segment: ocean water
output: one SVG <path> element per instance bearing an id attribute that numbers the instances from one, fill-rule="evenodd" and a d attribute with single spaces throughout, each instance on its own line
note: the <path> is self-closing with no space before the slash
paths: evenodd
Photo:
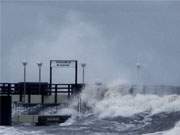
<path id="1" fill-rule="evenodd" d="M 0 126 L 0 135 L 180 135 L 180 95 L 174 92 L 170 93 L 174 88 L 168 87 L 148 87 L 149 91 L 154 91 L 154 93 L 147 92 L 147 89 L 140 87 L 135 87 L 133 91 L 129 85 L 92 85 L 86 87 L 78 98 L 74 98 L 70 103 L 68 107 L 59 108 L 48 108 L 39 112 L 41 114 L 51 114 L 55 115 L 64 114 L 70 114 L 73 116 L 64 123 L 58 125 L 44 126 L 36 126 L 24 124 L 25 125 L 13 125 L 12 127 L 8 127 Z M 78 106 L 81 100 L 81 107 Z M 79 113 L 77 108 L 81 108 Z M 162 93 L 162 89 L 164 89 L 163 95 Z"/>

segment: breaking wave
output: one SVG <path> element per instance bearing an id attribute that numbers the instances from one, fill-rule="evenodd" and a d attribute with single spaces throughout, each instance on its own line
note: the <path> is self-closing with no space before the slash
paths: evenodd
<path id="1" fill-rule="evenodd" d="M 81 92 L 82 107 L 83 105 L 87 108 L 100 117 L 98 118 L 111 118 L 121 116 L 126 117 L 130 117 L 136 114 L 147 112 L 150 115 L 152 115 L 164 112 L 168 113 L 180 111 L 180 96 L 176 94 L 161 95 L 149 94 L 143 94 L 139 92 L 136 91 L 136 93 L 132 92 L 134 90 L 132 89 L 137 89 L 137 87 L 133 88 L 131 87 L 133 86 L 125 85 L 113 86 L 109 87 L 107 86 L 102 85 L 98 86 L 90 86 L 84 89 L 82 93 Z M 171 92 L 171 89 L 167 90 Z"/>
<path id="2" fill-rule="evenodd" d="M 53 126 L 45 128 L 23 127 L 25 128 L 19 127 L 0 127 L 0 134 L 5 135 L 13 131 L 14 135 L 28 135 L 30 132 L 25 131 L 28 130 L 32 132 L 32 134 L 57 134 L 70 135 L 70 134 L 77 135 L 81 135 L 85 134 L 90 135 L 102 135 L 106 134 L 111 135 L 172 135 L 178 135 L 180 132 L 180 101 L 179 88 L 171 86 L 134 86 L 125 84 L 107 85 L 99 84 L 94 85 L 87 85 L 81 93 L 74 98 L 68 106 L 60 107 L 52 107 L 45 109 L 40 112 L 41 114 L 66 115 L 71 115 L 72 117 L 64 123 L 53 127 Z"/>

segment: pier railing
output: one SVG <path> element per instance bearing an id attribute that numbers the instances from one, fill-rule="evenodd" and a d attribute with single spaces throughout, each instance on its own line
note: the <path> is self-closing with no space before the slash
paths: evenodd
<path id="1" fill-rule="evenodd" d="M 34 95 L 40 95 L 41 97 L 41 102 L 43 105 L 44 101 L 44 97 L 47 96 L 53 96 L 54 98 L 54 103 L 57 104 L 58 102 L 58 95 L 67 95 L 69 99 L 72 95 L 79 93 L 83 87 L 83 84 L 51 84 L 51 85 L 47 83 L 34 83 L 30 82 L 26 83 L 25 84 L 26 87 L 24 89 L 24 83 L 20 82 L 22 83 L 0 83 L 0 95 L 9 95 L 7 96 L 14 95 L 19 95 L 19 101 L 22 102 L 24 94 L 26 96 L 27 96 L 29 105 L 31 102 L 31 96 Z"/>

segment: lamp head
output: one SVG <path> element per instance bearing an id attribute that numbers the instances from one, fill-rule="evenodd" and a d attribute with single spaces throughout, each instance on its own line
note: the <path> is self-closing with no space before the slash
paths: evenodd
<path id="1" fill-rule="evenodd" d="M 139 70 L 141 68 L 141 64 L 140 63 L 136 63 L 136 66 Z"/>
<path id="2" fill-rule="evenodd" d="M 41 67 L 43 63 L 42 62 L 38 62 L 40 63 L 37 63 L 38 67 Z"/>
<path id="3" fill-rule="evenodd" d="M 87 64 L 83 63 L 80 65 L 84 68 L 86 65 Z"/>
<path id="4" fill-rule="evenodd" d="M 26 66 L 27 64 L 27 62 L 22 62 L 23 66 Z"/>

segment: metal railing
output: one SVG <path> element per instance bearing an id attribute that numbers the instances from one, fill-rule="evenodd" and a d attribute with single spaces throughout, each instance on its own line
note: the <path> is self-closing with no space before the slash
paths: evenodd
<path id="1" fill-rule="evenodd" d="M 44 101 L 44 97 L 47 96 L 53 95 L 54 97 L 54 103 L 57 104 L 58 96 L 58 95 L 62 94 L 66 94 L 68 97 L 69 98 L 74 94 L 80 92 L 83 86 L 83 84 L 53 84 L 49 85 L 48 83 L 47 88 L 43 89 L 42 87 L 41 89 L 35 88 L 35 90 L 31 91 L 26 85 L 26 94 L 28 97 L 28 102 L 30 105 L 31 101 L 31 95 L 41 95 L 41 102 L 43 105 Z M 7 96 L 14 95 L 19 95 L 19 101 L 22 102 L 23 93 L 23 89 L 18 84 L 20 83 L 0 83 L 0 95 L 9 95 Z M 40 85 L 39 85 L 40 87 L 42 86 Z"/>

